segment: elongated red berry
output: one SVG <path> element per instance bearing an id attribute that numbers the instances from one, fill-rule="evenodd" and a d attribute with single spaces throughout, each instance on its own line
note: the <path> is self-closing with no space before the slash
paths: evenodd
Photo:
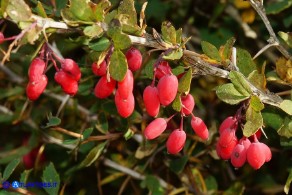
<path id="1" fill-rule="evenodd" d="M 33 59 L 30 65 L 28 72 L 29 79 L 30 81 L 34 81 L 39 80 L 40 76 L 41 78 L 44 73 L 46 68 L 46 65 L 44 61 L 40 58 L 37 58 Z"/>
<path id="2" fill-rule="evenodd" d="M 74 60 L 70 59 L 64 59 L 61 63 L 61 67 L 63 70 L 64 71 L 70 74 L 72 77 L 73 78 L 77 81 L 79 81 L 81 77 L 81 73 L 80 69 L 78 65 Z"/>
<path id="3" fill-rule="evenodd" d="M 106 98 L 112 94 L 114 90 L 116 85 L 116 81 L 111 78 L 110 77 L 110 81 L 108 83 L 107 78 L 105 74 L 104 76 L 102 76 L 96 84 L 94 90 L 94 95 L 98 98 L 102 99 Z"/>
<path id="4" fill-rule="evenodd" d="M 122 81 L 118 82 L 118 86 L 117 91 L 118 91 L 120 96 L 124 99 L 126 99 L 133 91 L 134 80 L 133 76 L 132 71 L 128 69 L 126 73 L 125 77 Z"/>
<path id="5" fill-rule="evenodd" d="M 5 38 L 3 33 L 1 31 L 0 34 L 0 44 L 2 44 L 3 43 Z"/>
<path id="6" fill-rule="evenodd" d="M 238 121 L 235 117 L 231 116 L 230 116 L 226 118 L 221 124 L 219 128 L 219 133 L 221 134 L 223 130 L 228 129 L 226 128 L 237 129 Z"/>
<path id="7" fill-rule="evenodd" d="M 92 71 L 93 73 L 98 76 L 104 76 L 106 74 L 107 68 L 107 64 L 105 60 L 104 59 L 101 63 L 101 64 L 98 65 L 96 62 L 92 63 L 92 67 L 91 65 Z"/>
<path id="8" fill-rule="evenodd" d="M 165 106 L 169 105 L 175 98 L 177 93 L 178 87 L 178 80 L 176 76 L 172 75 L 165 75 L 167 76 L 163 76 L 159 81 L 157 85 L 159 99 L 161 104 Z"/>
<path id="9" fill-rule="evenodd" d="M 207 127 L 204 122 L 201 118 L 193 116 L 191 120 L 191 124 L 192 128 L 197 135 L 203 140 L 207 140 L 209 136 L 209 132 Z"/>
<path id="10" fill-rule="evenodd" d="M 123 118 L 127 118 L 128 117 L 132 114 L 134 110 L 135 104 L 133 93 L 132 93 L 125 99 L 121 97 L 118 91 L 117 91 L 115 95 L 115 104 L 118 112 Z"/>
<path id="11" fill-rule="evenodd" d="M 244 149 L 248 149 L 251 143 L 249 139 L 245 137 L 243 137 L 239 140 L 239 144 L 244 144 L 242 145 L 246 148 Z"/>
<path id="12" fill-rule="evenodd" d="M 185 144 L 186 140 L 186 134 L 183 130 L 177 129 L 173 131 L 172 131 L 167 140 L 166 145 L 168 153 L 172 154 L 176 154 L 180 152 L 183 148 Z"/>
<path id="13" fill-rule="evenodd" d="M 265 144 L 260 142 L 261 145 L 263 150 L 265 153 L 266 159 L 265 157 L 265 162 L 269 162 L 270 161 L 272 157 L 272 153 L 270 148 Z"/>
<path id="14" fill-rule="evenodd" d="M 260 142 L 253 142 L 249 147 L 247 150 L 247 160 L 250 165 L 255 169 L 259 169 L 265 162 L 266 158 L 266 154 L 265 151 Z"/>
<path id="15" fill-rule="evenodd" d="M 144 131 L 144 135 L 146 139 L 151 140 L 156 138 L 162 134 L 165 130 L 167 126 L 167 120 L 163 118 L 157 118 L 151 122 L 145 129 Z"/>
<path id="16" fill-rule="evenodd" d="M 181 97 L 181 101 L 183 106 L 182 109 L 182 113 L 186 115 L 187 115 L 191 114 L 194 108 L 195 104 L 195 102 L 193 96 L 191 94 L 187 94 L 189 95 L 183 96 Z"/>
<path id="17" fill-rule="evenodd" d="M 158 95 L 158 91 L 156 87 L 154 85 L 153 87 L 149 85 L 144 90 L 143 95 L 143 99 L 145 107 L 147 112 L 150 116 L 155 117 L 158 115 L 160 108 L 160 103 Z"/>
<path id="18" fill-rule="evenodd" d="M 29 99 L 29 100 L 33 101 L 39 98 L 40 95 L 42 94 L 46 87 L 48 82 L 46 75 L 42 75 L 39 77 L 34 81 L 29 81 L 29 82 L 26 88 L 26 94 Z"/>
<path id="19" fill-rule="evenodd" d="M 230 143 L 227 147 L 224 147 L 219 144 L 219 142 L 217 142 L 216 147 L 216 151 L 219 157 L 223 159 L 223 160 L 227 160 L 230 159 L 232 152 L 237 144 L 238 142 L 237 138 L 235 137 Z"/>
<path id="20" fill-rule="evenodd" d="M 127 60 L 128 66 L 131 71 L 135 71 L 141 68 L 142 62 L 142 55 L 140 51 L 136 48 L 135 47 L 131 47 L 126 53 L 125 55 Z"/>
<path id="21" fill-rule="evenodd" d="M 159 79 L 160 79 L 164 76 L 166 75 L 170 75 L 172 74 L 171 67 L 170 67 L 168 62 L 163 60 L 164 61 L 160 61 L 160 62 L 155 70 L 156 70 L 155 73 L 155 77 Z"/>
<path id="22" fill-rule="evenodd" d="M 246 151 L 247 151 L 243 144 L 238 143 L 233 150 L 231 156 L 231 164 L 236 168 L 242 167 L 246 161 Z"/>
<path id="23" fill-rule="evenodd" d="M 228 128 L 224 130 L 221 134 L 218 141 L 221 146 L 223 147 L 227 147 L 236 136 L 235 134 L 235 130 L 233 129 Z"/>
<path id="24" fill-rule="evenodd" d="M 55 81 L 59 84 L 64 92 L 65 93 L 72 96 L 76 95 L 76 94 L 78 90 L 78 82 L 69 74 L 61 69 L 60 71 L 56 72 L 54 77 Z"/>

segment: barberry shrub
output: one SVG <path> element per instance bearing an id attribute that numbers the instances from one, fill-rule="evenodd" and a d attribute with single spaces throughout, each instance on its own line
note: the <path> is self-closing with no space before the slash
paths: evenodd
<path id="1" fill-rule="evenodd" d="M 287 2 L 244 0 L 223 1 L 218 3 L 206 1 L 151 1 L 147 2 L 130 0 L 115 1 L 107 0 L 34 1 L 30 0 L 2 0 L 0 6 L 0 60 L 0 122 L 1 126 L 0 147 L 0 187 L 13 193 L 32 194 L 97 194 L 264 194 L 270 192 L 288 194 L 292 177 L 291 164 L 292 111 L 291 90 L 292 79 L 291 34 L 289 30 L 292 26 L 290 9 L 292 4 Z M 36 188 L 15 188 L 7 185 L 13 181 L 25 183 L 36 182 L 43 185 Z M 49 188 L 54 183 L 58 185 Z"/>

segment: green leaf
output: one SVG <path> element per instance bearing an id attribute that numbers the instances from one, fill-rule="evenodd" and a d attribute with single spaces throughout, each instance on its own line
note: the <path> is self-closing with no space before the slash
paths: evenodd
<path id="1" fill-rule="evenodd" d="M 61 124 L 61 119 L 57 117 L 50 116 L 48 119 L 48 121 L 46 125 L 47 126 L 42 127 L 44 128 L 47 128 L 57 126 Z"/>
<path id="2" fill-rule="evenodd" d="M 60 177 L 54 166 L 54 165 L 51 161 L 50 164 L 44 169 L 42 178 L 42 182 L 44 182 L 52 184 L 56 184 L 56 186 L 54 187 L 47 187 L 43 189 L 49 194 L 52 195 L 56 194 L 57 195 L 60 187 Z"/>
<path id="3" fill-rule="evenodd" d="M 251 57 L 250 53 L 245 50 L 238 48 L 237 49 L 236 57 L 237 61 L 237 66 L 242 74 L 246 77 L 248 77 L 249 74 L 255 70 L 256 70 L 256 65 L 253 61 L 252 57 Z"/>
<path id="4" fill-rule="evenodd" d="M 0 99 L 8 98 L 9 97 L 23 94 L 24 90 L 24 88 L 17 86 L 15 86 L 15 87 L 7 89 L 8 88 L 4 88 L 0 89 Z"/>
<path id="5" fill-rule="evenodd" d="M 83 140 L 87 139 L 92 133 L 93 132 L 93 128 L 92 127 L 90 128 L 85 129 L 83 133 L 82 132 L 83 138 Z"/>
<path id="6" fill-rule="evenodd" d="M 95 128 L 100 132 L 104 134 L 108 133 L 108 121 L 106 115 L 102 112 L 98 115 L 97 122 L 95 125 Z"/>
<path id="7" fill-rule="evenodd" d="M 290 115 L 292 115 L 292 101 L 290 100 L 284 100 L 284 102 L 283 100 L 279 106 L 279 108 L 280 108 L 285 112 Z"/>
<path id="8" fill-rule="evenodd" d="M 170 169 L 171 170 L 177 174 L 181 173 L 184 169 L 185 166 L 188 161 L 188 156 L 184 156 L 182 157 L 177 159 L 171 160 L 169 165 Z"/>
<path id="9" fill-rule="evenodd" d="M 259 128 L 263 126 L 263 119 L 261 113 L 253 109 L 254 108 L 250 105 L 247 110 L 246 113 L 246 122 L 243 129 L 243 134 L 245 137 L 249 137 L 255 133 Z"/>
<path id="10" fill-rule="evenodd" d="M 177 44 L 181 44 L 182 40 L 182 28 L 179 28 L 176 32 L 176 42 Z"/>
<path id="11" fill-rule="evenodd" d="M 106 141 L 103 143 L 99 144 L 92 149 L 88 154 L 84 160 L 83 160 L 79 166 L 79 168 L 91 166 L 90 165 L 93 163 L 99 158 L 107 143 L 107 141 Z"/>
<path id="12" fill-rule="evenodd" d="M 290 0 L 284 0 L 280 1 L 276 1 L 273 3 L 269 4 L 266 8 L 266 13 L 269 14 L 277 14 L 281 12 L 286 9 L 287 9 L 292 6 L 292 1 Z"/>
<path id="13" fill-rule="evenodd" d="M 229 74 L 229 78 L 233 84 L 237 91 L 239 91 L 242 95 L 246 96 L 250 96 L 251 93 L 252 95 L 252 91 L 245 77 L 239 72 L 235 71 L 231 71 Z"/>
<path id="14" fill-rule="evenodd" d="M 12 160 L 6 167 L 4 170 L 2 180 L 3 178 L 3 181 L 7 180 L 11 175 L 16 168 L 20 162 L 20 159 L 17 158 L 17 159 Z"/>
<path id="15" fill-rule="evenodd" d="M 221 58 L 220 54 L 218 50 L 215 46 L 210 43 L 206 41 L 202 41 L 201 44 L 203 52 L 210 58 L 215 60 L 219 62 L 221 62 L 222 59 Z"/>
<path id="16" fill-rule="evenodd" d="M 144 188 L 147 188 L 151 194 L 159 195 L 163 195 L 164 193 L 163 189 L 160 185 L 159 181 L 155 176 L 151 175 L 146 175 L 145 179 L 141 182 L 141 186 Z"/>
<path id="17" fill-rule="evenodd" d="M 101 38 L 97 40 L 99 41 L 95 42 L 90 42 L 88 46 L 89 46 L 89 48 L 95 51 L 105 51 L 110 45 L 110 43 L 109 39 L 108 39 L 104 37 Z"/>
<path id="18" fill-rule="evenodd" d="M 17 23 L 23 21 L 28 21 L 31 19 L 32 13 L 30 7 L 26 4 L 24 0 L 9 0 L 9 2 L 6 8 L 6 12 L 11 19 L 15 22 Z"/>
<path id="19" fill-rule="evenodd" d="M 181 110 L 182 105 L 181 107 L 182 104 L 181 102 L 181 98 L 180 95 L 182 95 L 178 93 L 176 96 L 176 97 L 172 103 L 172 107 L 175 111 L 180 112 Z"/>
<path id="20" fill-rule="evenodd" d="M 292 169 L 289 170 L 289 175 L 286 181 L 284 188 L 284 192 L 287 194 L 289 194 L 290 185 L 292 181 Z"/>
<path id="21" fill-rule="evenodd" d="M 230 59 L 232 54 L 232 49 L 236 40 L 234 37 L 231 37 L 231 38 L 227 40 L 224 46 L 222 55 L 224 60 Z"/>
<path id="22" fill-rule="evenodd" d="M 241 93 L 237 91 L 237 90 L 232 83 L 228 83 L 220 86 L 216 89 L 216 93 L 219 99 L 223 100 L 222 101 L 232 105 L 237 104 L 249 98 L 249 96 L 242 95 Z"/>
<path id="23" fill-rule="evenodd" d="M 20 178 L 20 182 L 27 183 L 30 173 L 34 170 L 32 169 L 28 170 L 24 170 L 21 174 Z"/>
<path id="24" fill-rule="evenodd" d="M 162 37 L 165 42 L 171 43 L 175 45 L 177 43 L 176 39 L 177 33 L 176 35 L 176 30 L 172 24 L 168 21 L 164 21 L 162 24 L 161 29 Z"/>
<path id="25" fill-rule="evenodd" d="M 266 83 L 266 79 L 264 74 L 261 74 L 257 71 L 259 70 L 255 70 L 249 74 L 248 79 L 254 86 L 260 89 L 265 90 Z"/>
<path id="26" fill-rule="evenodd" d="M 264 118 L 264 123 L 266 127 L 270 127 L 276 130 L 278 130 L 283 124 L 284 120 L 281 115 L 280 116 L 276 109 L 266 109 L 262 112 L 263 120 Z"/>
<path id="27" fill-rule="evenodd" d="M 111 37 L 114 43 L 114 45 L 115 49 L 119 49 L 123 50 L 129 48 L 132 44 L 132 43 L 128 35 L 125 34 L 120 31 L 116 31 Z"/>
<path id="28" fill-rule="evenodd" d="M 291 49 L 292 47 L 292 32 L 287 32 L 289 33 L 281 32 L 282 31 L 278 32 L 278 34 L 285 42 Z"/>
<path id="29" fill-rule="evenodd" d="M 152 154 L 156 149 L 158 145 L 156 144 L 149 144 L 147 145 L 148 144 L 139 146 L 135 153 L 135 158 L 140 159 L 142 159 Z"/>
<path id="30" fill-rule="evenodd" d="M 281 136 L 280 139 L 280 144 L 282 147 L 286 147 L 290 149 L 291 147 L 292 149 L 292 138 L 289 138 Z"/>
<path id="31" fill-rule="evenodd" d="M 131 129 L 130 128 L 124 133 L 123 137 L 124 135 L 125 140 L 130 140 L 128 139 L 132 138 L 132 136 L 136 133 Z"/>
<path id="32" fill-rule="evenodd" d="M 97 25 L 93 24 L 95 25 L 88 26 L 84 28 L 83 33 L 87 36 L 91 38 L 99 37 L 103 32 L 103 30 L 101 26 Z"/>
<path id="33" fill-rule="evenodd" d="M 118 15 L 126 15 L 128 19 L 128 24 L 135 25 L 137 25 L 137 14 L 134 4 L 134 0 L 123 0 L 119 6 L 118 9 Z"/>
<path id="34" fill-rule="evenodd" d="M 182 66 L 177 66 L 171 70 L 174 75 L 177 76 L 185 72 L 185 68 Z"/>
<path id="35" fill-rule="evenodd" d="M 277 131 L 280 136 L 285 136 L 283 137 L 291 138 L 292 136 L 292 118 L 290 117 L 285 117 L 284 122 L 284 123 L 281 128 Z"/>
<path id="36" fill-rule="evenodd" d="M 38 15 L 44 18 L 47 18 L 47 15 L 44 8 L 42 3 L 39 1 L 38 0 L 37 5 L 35 9 Z"/>
<path id="37" fill-rule="evenodd" d="M 192 79 L 192 70 L 190 67 L 189 70 L 180 78 L 178 88 L 178 92 L 184 93 L 187 94 L 189 93 Z"/>
<path id="38" fill-rule="evenodd" d="M 128 67 L 126 59 L 124 54 L 119 50 L 114 50 L 113 54 L 111 56 L 109 66 L 109 72 L 112 78 L 117 81 L 122 81 L 124 78 L 126 74 Z"/>
<path id="39" fill-rule="evenodd" d="M 181 58 L 183 55 L 183 51 L 180 47 L 179 49 L 174 50 L 170 53 L 164 56 L 163 55 L 163 59 L 170 60 L 177 60 L 181 59 Z"/>
<path id="40" fill-rule="evenodd" d="M 264 109 L 264 105 L 260 100 L 258 96 L 253 95 L 252 97 L 251 95 L 250 104 L 250 105 L 252 108 L 253 109 L 257 112 L 259 112 Z"/>
<path id="41" fill-rule="evenodd" d="M 227 190 L 223 192 L 223 195 L 243 195 L 245 187 L 242 183 L 238 182 L 236 182 L 230 186 Z"/>
<path id="42" fill-rule="evenodd" d="M 153 79 L 154 73 L 154 65 L 156 60 L 154 59 L 152 59 L 148 61 L 145 66 L 143 70 L 145 74 L 148 79 Z"/>

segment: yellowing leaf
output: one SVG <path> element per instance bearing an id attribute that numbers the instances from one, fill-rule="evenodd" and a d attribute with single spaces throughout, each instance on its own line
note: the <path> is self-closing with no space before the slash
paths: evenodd
<path id="1" fill-rule="evenodd" d="M 237 7 L 239 9 L 244 9 L 252 7 L 251 6 L 249 2 L 248 1 L 238 0 L 234 0 L 234 4 L 236 8 Z"/>
<path id="2" fill-rule="evenodd" d="M 243 22 L 249 23 L 249 24 L 254 22 L 256 14 L 254 10 L 251 8 L 250 9 L 244 10 L 241 15 L 241 19 L 242 17 Z"/>
<path id="3" fill-rule="evenodd" d="M 244 126 L 243 132 L 244 136 L 248 137 L 254 134 L 259 128 L 263 126 L 263 118 L 261 114 L 262 113 L 257 111 L 251 106 L 249 106 L 246 112 L 246 122 Z"/>

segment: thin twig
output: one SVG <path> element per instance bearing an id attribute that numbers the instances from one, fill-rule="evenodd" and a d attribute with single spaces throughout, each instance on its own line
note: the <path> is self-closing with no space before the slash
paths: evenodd
<path id="1" fill-rule="evenodd" d="M 73 132 L 60 127 L 53 127 L 49 129 L 53 130 L 58 131 L 65 134 L 70 135 L 70 136 L 83 139 L 83 135 L 78 133 Z"/>

